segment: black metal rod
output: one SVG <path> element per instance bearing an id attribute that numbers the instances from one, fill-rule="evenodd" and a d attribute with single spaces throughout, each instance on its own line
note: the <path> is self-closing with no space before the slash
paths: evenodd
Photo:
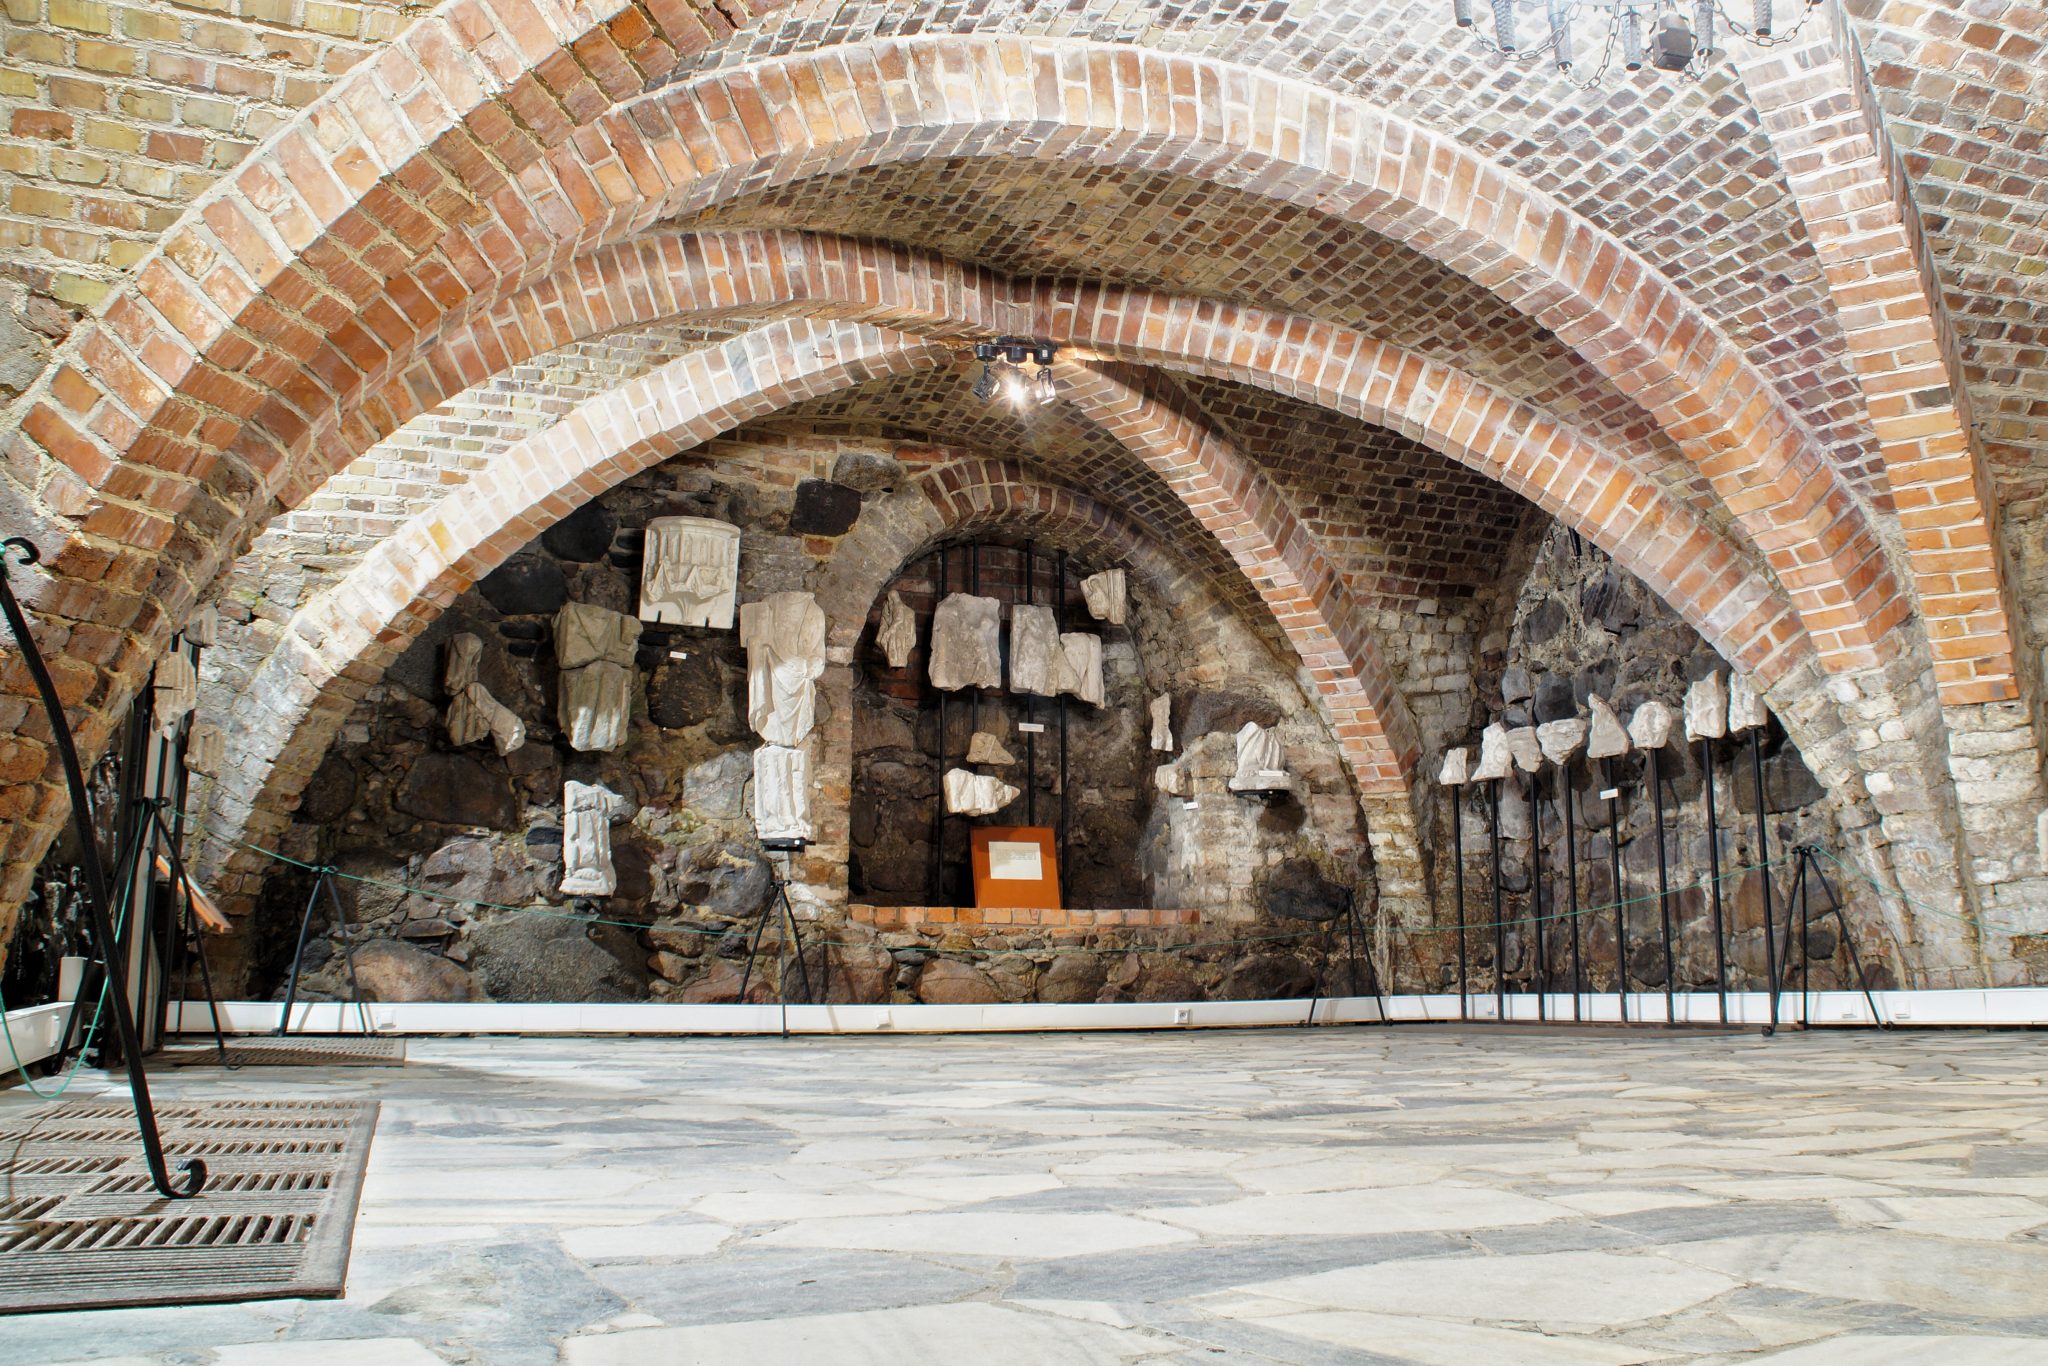
<path id="1" fill-rule="evenodd" d="M 1501 876 L 1500 801 L 1500 779 L 1489 781 L 1492 919 L 1495 943 L 1495 974 L 1496 1019 L 1505 1020 L 1505 951 L 1506 945 Z"/>
<path id="2" fill-rule="evenodd" d="M 337 881 L 331 872 L 325 880 L 329 901 L 334 911 L 336 928 L 341 934 L 346 946 L 343 958 L 350 984 L 352 1002 L 356 1006 L 360 1030 L 365 1036 L 374 1033 L 362 994 L 354 962 L 355 945 L 350 942 L 350 926 L 345 905 L 339 895 Z M 337 1013 L 337 1031 L 339 1031 L 340 1017 Z"/>
<path id="3" fill-rule="evenodd" d="M 945 904 L 947 897 L 943 882 L 944 804 L 944 782 L 946 758 L 948 694 L 945 689 L 936 689 L 937 699 L 934 751 L 934 792 L 930 836 L 927 901 L 933 905 Z M 937 607 L 943 602 L 949 588 L 949 556 L 947 548 L 942 546 L 937 553 L 937 582 L 933 598 L 935 623 Z"/>
<path id="4" fill-rule="evenodd" d="M 1675 1024 L 1675 962 L 1674 958 L 1666 840 L 1666 824 L 1661 766 L 1661 747 L 1650 750 L 1650 775 L 1653 799 L 1662 944 L 1665 969 L 1667 1005 L 1667 1025 Z"/>
<path id="5" fill-rule="evenodd" d="M 1724 1024 L 1728 1023 L 1728 988 L 1724 925 L 1724 911 L 1719 854 L 1719 833 L 1714 765 L 1713 740 L 1703 737 L 1700 742 L 1704 802 L 1708 840 L 1711 931 L 1714 940 L 1719 1021 Z"/>
<path id="6" fill-rule="evenodd" d="M 1036 744 L 1036 732 L 1027 730 L 1024 734 L 1026 771 L 1026 826 L 1035 826 L 1037 789 L 1035 756 Z M 1024 547 L 1025 565 L 1025 602 L 1030 605 L 1036 605 L 1036 563 L 1035 542 L 1027 540 Z M 1037 700 L 1034 695 L 1026 694 L 1024 700 L 1027 721 L 1035 725 L 1037 721 Z"/>
<path id="7" fill-rule="evenodd" d="M 1602 758 L 1602 772 L 1605 785 L 1608 816 L 1610 876 L 1614 915 L 1617 996 L 1620 1022 L 1629 1023 L 1628 1010 L 1629 981 L 1627 967 L 1628 943 L 1625 896 L 1618 822 L 1618 785 L 1613 758 Z"/>
<path id="8" fill-rule="evenodd" d="M 1457 963 L 1461 1020 L 1469 1020 L 1469 991 L 1465 876 L 1462 841 L 1462 785 L 1452 786 L 1453 820 L 1454 873 L 1457 938 Z"/>
<path id="9" fill-rule="evenodd" d="M 1806 869 L 1811 857 L 1810 852 L 1803 851 L 1798 861 L 1794 897 L 1800 909 L 1800 927 L 1802 1006 L 1802 1023 L 1805 1028 L 1811 1028 L 1811 897 L 1806 876 Z"/>
<path id="10" fill-rule="evenodd" d="M 1537 1020 L 1547 1020 L 1548 961 L 1546 927 L 1543 915 L 1543 880 L 1540 793 L 1540 770 L 1529 773 L 1527 799 L 1531 830 L 1530 835 L 1532 966 L 1532 984 L 1535 990 Z"/>
<path id="11" fill-rule="evenodd" d="M 772 903 L 763 905 L 760 917 L 751 936 L 741 982 L 734 1004 L 745 1004 L 753 969 L 766 928 L 775 908 Z M 771 879 L 777 878 L 779 874 L 771 870 Z"/>
<path id="12" fill-rule="evenodd" d="M 207 1169 L 201 1158 L 185 1158 L 179 1165 L 186 1179 L 183 1187 L 173 1183 L 166 1162 L 128 996 L 125 964 L 120 961 L 108 909 L 106 872 L 92 824 L 85 781 L 63 705 L 15 595 L 8 571 L 7 551 L 16 551 L 25 565 L 38 564 L 41 554 L 29 539 L 16 537 L 0 541 L 0 605 L 45 709 L 67 785 L 87 883 L 88 907 L 110 985 L 117 1033 L 120 1040 L 148 1170 L 155 1188 L 168 1199 L 183 1199 L 198 1195 L 206 1183 Z"/>
<path id="13" fill-rule="evenodd" d="M 1559 766 L 1559 790 L 1562 798 L 1570 924 L 1570 937 L 1572 960 L 1572 1011 L 1574 1022 L 1582 1021 L 1582 1001 L 1584 990 L 1583 955 L 1574 809 L 1575 799 L 1568 760 Z"/>
<path id="14" fill-rule="evenodd" d="M 1058 697 L 1059 775 L 1057 846 L 1057 862 L 1061 899 L 1071 906 L 1074 901 L 1068 874 L 1068 851 L 1070 806 L 1068 706 L 1068 696 L 1063 690 Z M 1057 633 L 1064 631 L 1067 594 L 1067 552 L 1061 549 L 1056 558 L 1056 589 L 1053 601 Z"/>
<path id="15" fill-rule="evenodd" d="M 1812 868 L 1812 874 L 1819 882 L 1828 899 L 1831 911 L 1836 919 L 1842 943 L 1848 954 L 1861 991 L 1876 1023 L 1885 1030 L 1892 1027 L 1879 1008 L 1842 906 L 1831 883 L 1818 866 L 1812 862 L 1812 854 L 1809 848 L 1807 858 Z"/>
<path id="16" fill-rule="evenodd" d="M 1775 939 L 1772 887 L 1768 849 L 1768 826 L 1761 754 L 1762 727 L 1750 730 L 1750 752 L 1753 788 L 1756 810 L 1756 871 L 1761 883 L 1763 921 L 1765 938 L 1769 1006 L 1768 1023 L 1763 1032 L 1767 1035 L 1775 1034 L 1778 1026 L 1780 984 Z"/>
<path id="17" fill-rule="evenodd" d="M 316 878 L 306 903 L 297 937 L 295 950 L 289 975 L 287 991 L 280 1017 L 274 1033 L 275 1037 L 284 1037 L 288 1031 L 302 967 L 303 958 L 309 935 L 311 916 L 329 877 L 329 869 L 322 867 L 316 870 Z"/>

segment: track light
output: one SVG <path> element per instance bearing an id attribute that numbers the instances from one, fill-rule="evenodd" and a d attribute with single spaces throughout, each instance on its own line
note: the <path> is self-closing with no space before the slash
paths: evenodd
<path id="1" fill-rule="evenodd" d="M 1492 0 L 1496 41 L 1501 51 L 1510 54 L 1517 51 L 1514 27 L 1514 0 Z"/>
<path id="2" fill-rule="evenodd" d="M 1021 369 L 1013 366 L 1005 369 L 1002 379 L 1002 386 L 1005 397 L 1016 407 L 1024 407 L 1030 395 L 1030 386 L 1025 374 Z"/>
<path id="3" fill-rule="evenodd" d="M 1548 0 L 1547 14 L 1555 64 L 1559 71 L 1569 71 L 1572 66 L 1571 10 L 1569 0 Z M 1768 0 L 1758 0 L 1759 4 Z"/>
<path id="4" fill-rule="evenodd" d="M 1473 0 L 1454 0 L 1454 19 L 1457 26 L 1461 28 L 1469 28 L 1473 26 L 1474 22 Z"/>
<path id="5" fill-rule="evenodd" d="M 1681 72 L 1687 69 L 1695 54 L 1694 38 L 1683 17 L 1673 13 L 1665 13 L 1659 17 L 1657 28 L 1650 44 L 1651 65 L 1657 69 L 1669 72 Z"/>
<path id="6" fill-rule="evenodd" d="M 1772 0 L 1753 0 L 1753 11 L 1752 34 L 1759 38 L 1770 37 L 1773 32 Z"/>
<path id="7" fill-rule="evenodd" d="M 977 400 L 988 401 L 1000 394 L 1013 406 L 1021 410 L 1035 404 L 1051 404 L 1058 396 L 1052 368 L 1059 346 L 1049 341 L 1004 336 L 974 345 L 972 355 L 983 367 L 972 391 Z M 1035 365 L 1035 374 L 1026 366 Z"/>
<path id="8" fill-rule="evenodd" d="M 1644 64 L 1643 40 L 1640 20 L 1635 10 L 1631 8 L 1624 11 L 1617 20 L 1620 28 L 1624 67 L 1629 71 L 1639 71 Z"/>
<path id="9" fill-rule="evenodd" d="M 1717 27 L 1733 0 L 1689 0 L 1659 0 L 1485 0 L 1492 16 L 1489 27 L 1475 22 L 1480 0 L 1450 0 L 1456 29 L 1471 31 L 1467 40 L 1498 57 L 1527 61 L 1548 58 L 1555 69 L 1583 88 L 1598 84 L 1615 63 L 1632 73 L 1648 66 L 1696 80 L 1706 76 L 1709 59 L 1719 56 Z M 1794 16 L 1779 23 L 1779 0 L 1750 0 L 1747 24 L 1730 21 L 1725 27 L 1752 44 L 1769 47 L 1793 34 L 1824 0 L 1789 0 L 1784 9 Z M 1539 35 L 1518 34 L 1519 11 L 1541 11 L 1543 27 Z"/>

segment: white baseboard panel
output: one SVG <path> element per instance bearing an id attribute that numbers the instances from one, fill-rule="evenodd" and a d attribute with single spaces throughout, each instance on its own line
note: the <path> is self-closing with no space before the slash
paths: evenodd
<path id="1" fill-rule="evenodd" d="M 1454 993 L 1387 997 L 1352 997 L 1326 998 L 1307 1000 L 1181 1003 L 926 1005 L 745 1005 L 488 1003 L 296 1004 L 289 1024 L 293 1033 L 344 1034 L 379 1034 L 659 1035 L 834 1034 L 1135 1030 L 1460 1020 L 1460 997 Z M 1785 993 L 1779 998 L 1777 1021 L 1832 1026 L 2048 1026 L 2048 988 L 1875 992 L 1878 1020 L 1862 992 Z M 1722 1023 L 1720 998 L 1711 993 L 1633 993 L 1626 1000 L 1628 1024 L 1717 1026 Z M 1464 1003 L 1471 1022 L 1573 1023 L 1572 995 L 1507 995 L 1504 1014 L 1490 994 L 1470 996 Z M 228 1002 L 218 1009 L 221 1028 L 236 1035 L 270 1033 L 279 1025 L 281 1007 L 276 1003 Z M 1768 993 L 1742 992 L 1727 996 L 1727 1024 L 1759 1029 L 1772 1018 Z M 1620 1024 L 1623 1002 L 1612 994 L 1579 997 L 1581 1021 Z M 188 1001 L 172 1009 L 173 1032 L 201 1034 L 211 1027 L 209 1005 Z"/>
<path id="2" fill-rule="evenodd" d="M 0 1054 L 0 1070 L 11 1069 L 17 1059 L 24 1067 L 58 1053 L 64 1024 L 70 1008 L 70 1002 L 54 1002 L 6 1012 L 6 1029 L 15 1051 L 15 1058 Z"/>

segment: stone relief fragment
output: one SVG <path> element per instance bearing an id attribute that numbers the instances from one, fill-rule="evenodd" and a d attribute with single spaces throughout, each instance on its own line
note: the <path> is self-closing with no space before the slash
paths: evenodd
<path id="1" fill-rule="evenodd" d="M 762 745 L 753 752 L 753 816 L 759 840 L 811 840 L 812 834 L 808 756 L 804 750 L 781 745 Z"/>
<path id="2" fill-rule="evenodd" d="M 748 720 L 758 735 L 773 745 L 797 746 L 810 734 L 816 722 L 816 682 L 825 668 L 826 624 L 824 613 L 810 593 L 785 591 L 742 606 L 739 614 L 741 642 L 748 656 L 749 701 Z"/>
<path id="3" fill-rule="evenodd" d="M 1273 731 L 1254 722 L 1247 722 L 1236 734 L 1237 758 L 1235 770 L 1228 784 L 1231 791 L 1273 791 L 1291 786 L 1284 748 Z"/>
<path id="4" fill-rule="evenodd" d="M 1536 727 L 1536 737 L 1543 754 L 1550 762 L 1561 767 L 1568 764 L 1586 740 L 1589 725 L 1584 718 L 1572 717 L 1544 723 Z"/>
<path id="5" fill-rule="evenodd" d="M 930 644 L 930 680 L 933 686 L 946 691 L 967 688 L 1001 688 L 1003 683 L 1000 653 L 1000 604 L 997 599 L 956 592 L 943 599 L 934 613 Z"/>
<path id="6" fill-rule="evenodd" d="M 1525 772 L 1534 773 L 1542 766 L 1543 756 L 1534 727 L 1518 727 L 1507 730 L 1506 741 L 1509 751 L 1516 765 Z"/>
<path id="7" fill-rule="evenodd" d="M 1150 705 L 1150 747 L 1153 751 L 1170 752 L 1175 748 L 1171 725 L 1171 699 L 1169 694 L 1161 694 L 1153 699 Z"/>
<path id="8" fill-rule="evenodd" d="M 589 604 L 568 603 L 555 616 L 555 648 L 560 671 L 558 709 L 559 726 L 572 748 L 586 753 L 617 749 L 626 739 L 636 675 L 633 666 L 641 628 L 639 620 Z"/>
<path id="9" fill-rule="evenodd" d="M 1085 604 L 1094 620 L 1121 626 L 1126 622 L 1128 595 L 1126 570 L 1119 568 L 1104 571 L 1084 579 L 1081 585 Z"/>
<path id="10" fill-rule="evenodd" d="M 971 736 L 965 761 L 971 764 L 1002 765 L 1014 764 L 1017 760 L 1007 749 L 999 737 L 986 731 L 977 731 Z"/>
<path id="11" fill-rule="evenodd" d="M 1010 687 L 1013 692 L 1042 696 L 1056 696 L 1064 664 L 1055 612 L 1050 606 L 1018 604 L 1012 607 L 1010 663 Z"/>
<path id="12" fill-rule="evenodd" d="M 1478 763 L 1471 776 L 1474 781 L 1491 781 L 1507 777 L 1511 769 L 1513 758 L 1508 742 L 1507 728 L 1502 723 L 1493 723 L 1482 730 Z"/>
<path id="13" fill-rule="evenodd" d="M 1591 720 L 1586 754 L 1590 760 L 1624 756 L 1630 751 L 1631 745 L 1627 731 L 1609 703 L 1601 696 L 1593 694 L 1586 698 Z"/>
<path id="14" fill-rule="evenodd" d="M 1629 737 L 1636 747 L 1644 749 L 1661 749 L 1669 742 L 1675 719 L 1672 709 L 1662 701 L 1652 700 L 1643 703 L 1636 710 L 1628 726 Z"/>
<path id="15" fill-rule="evenodd" d="M 1457 747 L 1446 750 L 1438 777 L 1439 784 L 1443 786 L 1464 786 L 1470 781 L 1470 753 L 1467 747 Z"/>
<path id="16" fill-rule="evenodd" d="M 993 775 L 978 774 L 964 768 L 954 768 L 945 773 L 944 786 L 947 809 L 950 814 L 975 816 L 994 814 L 1010 804 L 1020 793 L 1020 789 L 1003 782 Z"/>
<path id="17" fill-rule="evenodd" d="M 1684 699 L 1684 726 L 1686 738 L 1690 742 L 1724 737 L 1728 730 L 1729 700 L 1721 672 L 1717 670 L 1690 685 Z"/>
<path id="18" fill-rule="evenodd" d="M 1105 700 L 1102 641 L 1099 636 L 1087 633 L 1062 633 L 1059 638 L 1061 653 L 1059 691 L 1095 706 L 1102 706 Z"/>
<path id="19" fill-rule="evenodd" d="M 164 739 L 172 739 L 184 719 L 196 707 L 198 679 L 196 670 L 184 651 L 171 651 L 158 661 L 155 671 L 153 693 L 154 726 Z"/>
<path id="20" fill-rule="evenodd" d="M 639 612 L 642 621 L 728 630 L 733 626 L 738 578 L 741 533 L 738 527 L 712 519 L 682 516 L 653 518 L 647 523 Z"/>
<path id="21" fill-rule="evenodd" d="M 891 590 L 886 598 L 877 631 L 877 644 L 882 649 L 889 668 L 899 670 L 907 666 L 916 645 L 916 624 L 914 614 L 896 590 Z"/>
<path id="22" fill-rule="evenodd" d="M 631 803 L 603 786 L 570 780 L 564 784 L 564 875 L 559 889 L 562 895 L 598 897 L 610 896 L 616 888 L 616 874 L 612 859 L 611 824 L 631 812 Z"/>
<path id="23" fill-rule="evenodd" d="M 217 645 L 221 618 L 217 604 L 209 603 L 198 608 L 191 614 L 180 633 L 187 644 L 209 647 Z"/>
<path id="24" fill-rule="evenodd" d="M 1746 675 L 1737 672 L 1731 677 L 1728 701 L 1728 728 L 1731 733 L 1739 734 L 1763 727 L 1768 722 L 1768 713 L 1762 698 L 1756 690 L 1753 681 Z"/>
<path id="25" fill-rule="evenodd" d="M 185 757 L 185 766 L 189 772 L 203 776 L 218 777 L 225 762 L 226 734 L 219 726 L 206 722 L 196 722 L 188 735 Z"/>
<path id="26" fill-rule="evenodd" d="M 500 755 L 509 754 L 525 743 L 525 725 L 515 713 L 497 701 L 478 679 L 478 667 L 484 645 L 479 637 L 465 632 L 450 638 L 444 684 L 451 698 L 445 722 L 452 742 L 461 747 L 489 737 Z"/>

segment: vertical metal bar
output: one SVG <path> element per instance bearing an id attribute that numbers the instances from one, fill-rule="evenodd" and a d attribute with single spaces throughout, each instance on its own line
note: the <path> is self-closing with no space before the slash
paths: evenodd
<path id="1" fill-rule="evenodd" d="M 1546 926 L 1543 914 L 1543 878 L 1540 797 L 1541 769 L 1528 774 L 1528 804 L 1531 833 L 1530 865 L 1531 875 L 1532 984 L 1535 990 L 1537 1020 L 1547 1020 L 1547 990 L 1549 982 Z"/>
<path id="2" fill-rule="evenodd" d="M 1058 699 L 1059 753 L 1059 811 L 1057 833 L 1057 860 L 1061 896 L 1069 905 L 1073 904 L 1068 875 L 1068 848 L 1070 804 L 1068 710 L 1068 696 L 1063 690 Z M 1067 552 L 1062 550 L 1057 553 L 1056 587 L 1053 601 L 1056 623 L 1056 633 L 1064 631 L 1067 594 Z"/>
<path id="3" fill-rule="evenodd" d="M 277 1038 L 287 1034 L 301 971 L 303 957 L 309 934 L 311 915 L 329 878 L 329 869 L 323 867 L 317 870 L 316 878 L 303 914 L 288 980 L 288 986 L 279 1021 L 274 1033 Z"/>
<path id="4" fill-rule="evenodd" d="M 1832 913 L 1836 919 L 1842 943 L 1848 954 L 1861 991 L 1876 1023 L 1882 1028 L 1889 1029 L 1891 1025 L 1882 1014 L 1876 1001 L 1842 906 L 1830 882 L 1817 864 L 1813 864 L 1809 850 L 1808 861 L 1812 868 L 1812 874 L 1819 882 L 1828 899 Z"/>
<path id="5" fill-rule="evenodd" d="M 1505 928 L 1501 882 L 1500 779 L 1489 780 L 1492 919 L 1495 943 L 1495 975 L 1496 1019 L 1505 1020 L 1505 946 Z"/>
<path id="6" fill-rule="evenodd" d="M 1563 807 L 1563 821 L 1565 837 L 1572 963 L 1572 1012 L 1575 1023 L 1582 1020 L 1582 1000 L 1584 989 L 1582 934 L 1580 920 L 1580 898 L 1576 858 L 1575 801 L 1568 760 L 1559 767 L 1559 786 Z"/>
<path id="7" fill-rule="evenodd" d="M 1462 840 L 1462 785 L 1452 786 L 1453 813 L 1454 878 L 1456 905 L 1457 949 L 1457 962 L 1461 1020 L 1469 1020 L 1469 1003 L 1468 952 L 1466 938 L 1466 898 Z"/>
<path id="8" fill-rule="evenodd" d="M 1803 851 L 1798 863 L 1797 878 L 1793 895 L 1800 909 L 1800 936 L 1802 991 L 1802 1023 L 1806 1028 L 1811 1028 L 1811 982 L 1810 915 L 1811 897 L 1807 879 L 1807 868 L 1811 860 L 1811 851 Z"/>
<path id="9" fill-rule="evenodd" d="M 1704 799 L 1709 848 L 1711 930 L 1714 938 L 1719 1019 L 1722 1024 L 1728 1023 L 1728 992 L 1723 903 L 1719 854 L 1719 835 L 1712 738 L 1703 737 L 1700 741 Z"/>
<path id="10" fill-rule="evenodd" d="M 1768 848 L 1768 826 L 1761 754 L 1762 727 L 1750 730 L 1750 752 L 1754 798 L 1756 806 L 1757 872 L 1761 882 L 1767 968 L 1768 989 L 1770 994 L 1768 1023 L 1765 1034 L 1774 1034 L 1778 1026 L 1779 1004 L 1779 975 L 1776 955 L 1772 889 Z"/>
<path id="11" fill-rule="evenodd" d="M 1026 772 L 1026 826 L 1036 826 L 1036 772 L 1035 761 L 1036 733 L 1031 730 L 1024 733 Z M 1036 565 L 1035 542 L 1027 540 L 1024 548 L 1026 597 L 1027 604 L 1036 605 Z M 1024 698 L 1027 720 L 1035 724 L 1037 720 L 1037 703 L 1035 695 L 1025 694 Z"/>
<path id="12" fill-rule="evenodd" d="M 1650 773 L 1654 799 L 1654 817 L 1657 846 L 1657 866 L 1663 954 L 1666 973 L 1667 1025 L 1675 1024 L 1675 963 L 1673 947 L 1666 842 L 1666 821 L 1664 807 L 1660 747 L 1650 750 Z"/>
<path id="13" fill-rule="evenodd" d="M 944 787 L 948 691 L 934 688 L 937 694 L 934 752 L 934 771 L 935 787 L 932 813 L 928 874 L 927 905 L 946 904 L 947 894 L 943 883 L 944 801 Z M 949 551 L 943 545 L 937 552 L 937 577 L 934 595 L 934 621 L 937 606 L 946 597 L 949 586 Z"/>
<path id="14" fill-rule="evenodd" d="M 1605 789 L 1610 795 L 1606 798 L 1609 820 L 1609 854 L 1616 948 L 1616 978 L 1619 1019 L 1622 1024 L 1629 1023 L 1628 1008 L 1629 981 L 1627 968 L 1628 946 L 1626 915 L 1626 897 L 1624 887 L 1618 823 L 1618 785 L 1613 758 L 1602 758 L 1602 772 Z"/>

